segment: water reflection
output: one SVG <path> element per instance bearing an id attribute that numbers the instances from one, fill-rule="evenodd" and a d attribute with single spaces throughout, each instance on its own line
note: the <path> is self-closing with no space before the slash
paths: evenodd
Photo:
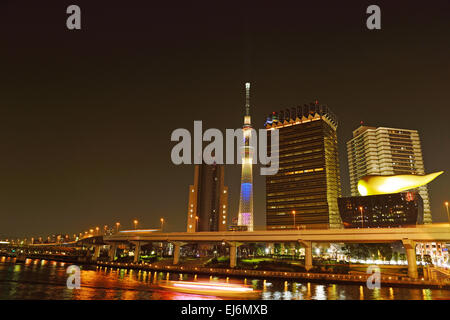
<path id="1" fill-rule="evenodd" d="M 71 290 L 66 287 L 67 274 L 65 269 L 71 264 L 40 260 L 31 260 L 23 264 L 15 264 L 13 258 L 1 257 L 0 262 L 0 299 L 69 299 L 84 300 L 89 299 L 98 300 L 102 299 L 113 300 L 119 299 L 126 300 L 171 299 L 176 300 L 195 299 L 218 299 L 218 297 L 201 295 L 177 293 L 165 290 L 159 287 L 157 283 L 169 280 L 198 281 L 216 281 L 227 282 L 226 277 L 221 278 L 205 275 L 195 275 L 165 272 L 157 272 L 109 268 L 81 267 L 81 290 Z M 270 300 L 332 300 L 359 299 L 376 300 L 387 299 L 391 300 L 400 299 L 426 300 L 437 299 L 450 299 L 450 290 L 426 289 L 414 289 L 387 287 L 371 290 L 361 285 L 323 284 L 317 283 L 267 280 L 228 278 L 229 283 L 249 284 L 255 289 L 261 291 L 259 299 Z"/>

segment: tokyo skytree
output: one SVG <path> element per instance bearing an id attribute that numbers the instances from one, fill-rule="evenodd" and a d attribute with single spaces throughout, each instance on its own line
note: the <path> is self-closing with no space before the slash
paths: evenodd
<path id="1" fill-rule="evenodd" d="M 242 162 L 241 181 L 240 200 L 239 205 L 238 226 L 246 226 L 248 231 L 253 231 L 253 183 L 252 170 L 253 150 L 250 144 L 250 139 L 252 130 L 250 112 L 250 83 L 245 83 L 246 95 L 245 114 L 244 118 L 243 133 L 244 142 L 241 150 Z"/>

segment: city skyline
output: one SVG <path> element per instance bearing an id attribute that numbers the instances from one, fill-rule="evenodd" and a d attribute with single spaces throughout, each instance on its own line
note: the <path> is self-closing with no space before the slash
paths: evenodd
<path id="1" fill-rule="evenodd" d="M 350 195 L 345 143 L 362 120 L 368 126 L 414 129 L 420 132 L 426 173 L 448 170 L 450 130 L 446 120 L 450 116 L 447 71 L 450 67 L 448 59 L 448 3 L 438 1 L 431 7 L 424 8 L 413 3 L 406 14 L 400 5 L 381 4 L 383 11 L 383 28 L 379 33 L 366 30 L 364 24 L 364 4 L 346 9 L 331 3 L 325 13 L 319 4 L 280 9 L 262 5 L 254 15 L 248 15 L 250 8 L 231 5 L 219 13 L 214 11 L 208 20 L 197 7 L 179 7 L 175 14 L 185 28 L 173 27 L 151 10 L 133 9 L 134 19 L 124 17 L 125 24 L 108 25 L 111 15 L 119 17 L 119 7 L 109 7 L 109 18 L 93 18 L 100 8 L 93 4 L 81 4 L 88 22 L 87 27 L 78 34 L 68 34 L 53 15 L 59 8 L 44 10 L 40 6 L 31 4 L 30 13 L 24 13 L 14 4 L 3 4 L 9 10 L 0 10 L 0 19 L 18 32 L 4 35 L 6 46 L 0 55 L 7 63 L 2 81 L 1 109 L 2 113 L 0 207 L 2 222 L 0 237 L 43 236 L 60 232 L 71 234 L 118 221 L 131 230 L 135 218 L 142 227 L 158 227 L 160 218 L 165 217 L 167 231 L 184 230 L 186 225 L 187 186 L 192 183 L 193 166 L 175 166 L 170 161 L 170 132 L 177 128 L 191 128 L 193 120 L 203 120 L 206 126 L 223 129 L 242 127 L 242 84 L 248 80 L 252 83 L 252 120 L 255 129 L 262 128 L 266 114 L 316 100 L 330 106 L 339 119 L 338 139 L 342 196 Z M 448 200 L 449 174 L 445 173 L 429 186 L 433 222 L 447 222 L 444 201 Z M 228 165 L 224 184 L 229 187 L 229 218 L 237 216 L 239 199 L 240 165 Z M 255 226 L 265 225 L 265 177 L 254 174 Z M 272 17 L 273 27 L 265 26 L 266 17 Z M 152 22 L 144 19 L 144 12 L 151 12 Z M 228 23 L 229 16 L 237 16 L 238 23 Z M 172 13 L 172 8 L 161 6 L 158 10 Z M 21 25 L 14 21 L 19 13 Z M 189 12 L 189 18 L 182 15 L 183 10 Z M 169 195 L 178 201 L 167 201 Z"/>

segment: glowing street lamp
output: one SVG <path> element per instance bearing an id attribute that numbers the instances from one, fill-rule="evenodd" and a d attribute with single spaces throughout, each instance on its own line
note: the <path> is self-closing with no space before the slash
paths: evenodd
<path id="1" fill-rule="evenodd" d="M 97 236 L 99 233 L 99 227 L 96 227 L 95 229 L 96 231 Z"/>
<path id="2" fill-rule="evenodd" d="M 196 221 L 196 230 L 198 233 L 198 227 L 199 217 L 197 216 L 195 217 Z"/>
<path id="3" fill-rule="evenodd" d="M 117 232 L 119 232 L 120 223 L 118 222 L 117 221 L 116 226 Z"/>
<path id="4" fill-rule="evenodd" d="M 296 212 L 294 209 L 292 212 L 294 219 L 294 230 L 296 227 Z"/>
<path id="5" fill-rule="evenodd" d="M 163 231 L 164 222 L 164 218 L 162 218 L 160 219 L 161 225 L 161 231 Z"/>
<path id="6" fill-rule="evenodd" d="M 135 231 L 137 228 L 138 220 L 134 220 L 134 222 L 133 220 L 134 226 Z"/>
<path id="7" fill-rule="evenodd" d="M 363 213 L 363 207 L 361 206 L 360 205 L 359 209 L 361 213 L 361 223 L 363 229 L 363 218 L 364 220 Z"/>
<path id="8" fill-rule="evenodd" d="M 449 222 L 450 222 L 449 207 L 449 202 L 447 201 L 443 204 L 445 204 L 448 217 Z"/>

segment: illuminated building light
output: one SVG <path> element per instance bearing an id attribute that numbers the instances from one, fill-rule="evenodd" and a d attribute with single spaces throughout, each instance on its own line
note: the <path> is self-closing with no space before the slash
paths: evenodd
<path id="1" fill-rule="evenodd" d="M 443 173 L 443 171 L 433 173 L 422 176 L 416 175 L 402 175 L 380 176 L 366 176 L 358 181 L 358 189 L 359 193 L 363 196 L 396 193 L 420 187 L 430 182 Z"/>

